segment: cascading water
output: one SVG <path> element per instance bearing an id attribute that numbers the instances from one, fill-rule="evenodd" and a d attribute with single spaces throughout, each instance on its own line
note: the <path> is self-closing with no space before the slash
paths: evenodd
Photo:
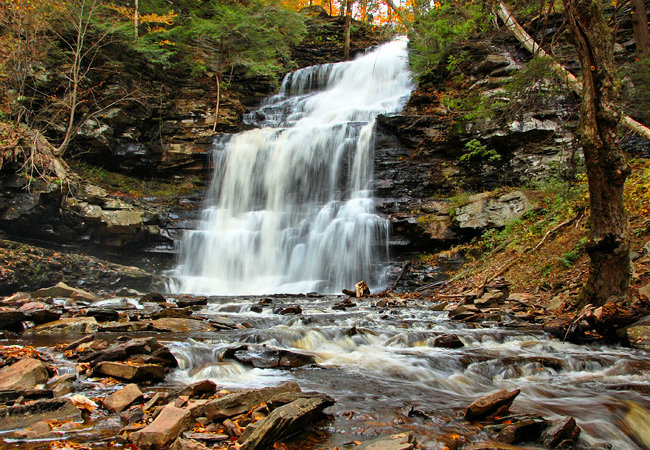
<path id="1" fill-rule="evenodd" d="M 373 169 L 373 141 L 376 116 L 381 113 L 395 113 L 401 110 L 413 87 L 408 69 L 406 40 L 398 39 L 350 62 L 309 67 L 289 74 L 284 79 L 280 93 L 266 100 L 260 108 L 246 117 L 246 121 L 262 128 L 234 135 L 225 143 L 220 143 L 213 152 L 214 172 L 201 222 L 197 230 L 187 232 L 181 244 L 175 291 L 218 294 L 296 293 L 313 291 L 326 292 L 337 291 L 363 279 L 372 285 L 381 284 L 390 223 L 374 213 L 371 185 Z"/>

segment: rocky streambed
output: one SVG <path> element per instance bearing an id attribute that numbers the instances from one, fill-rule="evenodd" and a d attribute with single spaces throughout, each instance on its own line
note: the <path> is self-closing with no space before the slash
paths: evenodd
<path id="1" fill-rule="evenodd" d="M 0 432 L 4 445 L 15 448 L 106 448 L 134 445 L 140 448 L 417 448 L 645 448 L 648 444 L 650 364 L 644 349 L 601 346 L 577 346 L 548 337 L 536 324 L 542 312 L 524 297 L 509 293 L 497 283 L 471 304 L 458 305 L 460 298 L 435 303 L 432 299 L 392 295 L 358 298 L 312 294 L 257 297 L 215 297 L 144 295 L 132 290 L 101 296 L 61 285 L 29 294 L 19 293 L 3 299 L 0 318 L 3 333 L 0 342 Z"/>

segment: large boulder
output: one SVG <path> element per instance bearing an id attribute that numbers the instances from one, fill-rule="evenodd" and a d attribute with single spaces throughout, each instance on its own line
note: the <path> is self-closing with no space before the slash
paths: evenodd
<path id="1" fill-rule="evenodd" d="M 125 409 L 133 403 L 139 400 L 143 399 L 143 394 L 136 384 L 128 384 L 123 388 L 111 394 L 102 400 L 102 404 L 107 410 L 114 413 L 123 411 Z"/>
<path id="2" fill-rule="evenodd" d="M 38 385 L 46 382 L 49 378 L 47 368 L 41 361 L 31 358 L 25 358 L 7 367 L 0 369 L 0 389 L 10 389 L 14 388 L 27 389 L 32 389 Z"/>
<path id="3" fill-rule="evenodd" d="M 505 390 L 500 390 L 482 397 L 470 404 L 465 414 L 465 419 L 469 421 L 482 419 L 496 413 L 497 411 L 509 408 L 509 407 L 520 392 L 519 388 L 510 392 Z"/>
<path id="4" fill-rule="evenodd" d="M 469 198 L 469 202 L 466 204 L 457 208 L 454 220 L 456 226 L 462 230 L 479 230 L 491 227 L 502 227 L 513 220 L 519 218 L 531 209 L 530 202 L 524 193 L 520 191 L 514 191 L 495 198 L 491 197 L 490 193 L 477 194 Z"/>
<path id="5" fill-rule="evenodd" d="M 191 427 L 193 422 L 191 414 L 189 410 L 178 408 L 170 403 L 164 407 L 160 413 L 152 423 L 141 430 L 134 432 L 129 436 L 129 440 L 140 449 L 165 449 L 185 431 Z"/>
<path id="6" fill-rule="evenodd" d="M 275 387 L 270 387 L 257 390 L 248 389 L 229 394 L 225 396 L 211 401 L 205 404 L 205 413 L 207 418 L 214 421 L 238 415 L 248 411 L 259 404 L 271 402 L 275 397 L 279 397 L 291 393 L 303 393 L 297 383 L 293 382 L 288 382 Z"/>
<path id="7" fill-rule="evenodd" d="M 290 403 L 275 409 L 265 418 L 260 421 L 252 432 L 241 444 L 241 450 L 249 450 L 271 448 L 275 442 L 303 430 L 317 419 L 320 415 L 323 409 L 333 404 L 332 400 L 323 396 L 322 397 L 300 398 Z"/>

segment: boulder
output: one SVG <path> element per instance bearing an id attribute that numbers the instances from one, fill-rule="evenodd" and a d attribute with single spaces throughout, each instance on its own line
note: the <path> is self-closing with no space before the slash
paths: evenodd
<path id="1" fill-rule="evenodd" d="M 162 294 L 155 292 L 144 295 L 144 296 L 141 297 L 140 301 L 143 302 L 166 303 L 167 301 L 166 299 Z"/>
<path id="2" fill-rule="evenodd" d="M 61 281 L 54 286 L 37 290 L 31 294 L 32 298 L 55 297 L 71 298 L 92 301 L 99 301 L 101 298 L 84 290 L 70 287 Z"/>
<path id="3" fill-rule="evenodd" d="M 184 333 L 185 332 L 206 332 L 213 331 L 214 327 L 206 321 L 182 318 L 160 318 L 150 322 L 151 326 L 155 331 L 166 332 Z"/>
<path id="4" fill-rule="evenodd" d="M 115 392 L 103 399 L 102 404 L 109 411 L 115 413 L 122 411 L 135 402 L 143 399 L 143 394 L 136 384 L 128 384 L 123 388 Z"/>
<path id="5" fill-rule="evenodd" d="M 508 444 L 517 444 L 523 442 L 529 442 L 536 441 L 547 426 L 547 422 L 542 418 L 538 418 L 519 421 L 507 426 L 498 433 L 496 440 Z"/>
<path id="6" fill-rule="evenodd" d="M 542 433 L 541 440 L 546 447 L 555 448 L 563 441 L 577 441 L 581 430 L 573 417 L 566 417 L 553 421 L 547 429 Z"/>
<path id="7" fill-rule="evenodd" d="M 275 409 L 265 418 L 260 421 L 250 435 L 245 438 L 241 443 L 241 449 L 246 450 L 263 449 L 272 447 L 275 442 L 288 436 L 304 430 L 312 423 L 319 418 L 323 410 L 327 407 L 332 405 L 333 401 L 327 399 L 322 397 L 314 397 L 310 398 L 300 398 L 295 401 Z"/>
<path id="8" fill-rule="evenodd" d="M 159 365 L 149 364 L 134 365 L 118 362 L 100 362 L 94 369 L 93 376 L 108 376 L 129 381 L 137 381 L 158 382 L 163 380 L 165 375 L 165 368 Z"/>
<path id="9" fill-rule="evenodd" d="M 4 329 L 11 328 L 20 324 L 24 320 L 26 320 L 26 316 L 23 311 L 20 311 L 13 308 L 0 307 L 0 329 Z"/>
<path id="10" fill-rule="evenodd" d="M 287 315 L 293 315 L 302 314 L 302 308 L 298 305 L 293 305 L 285 308 L 278 308 L 274 309 L 274 314 Z"/>
<path id="11" fill-rule="evenodd" d="M 33 322 L 36 324 L 43 324 L 59 320 L 62 314 L 62 311 L 53 308 L 41 302 L 29 302 L 21 306 L 20 310 L 25 314 L 26 320 Z"/>
<path id="12" fill-rule="evenodd" d="M 103 210 L 100 219 L 105 228 L 105 232 L 109 234 L 120 235 L 127 235 L 134 234 L 143 229 L 143 222 L 144 210 L 134 209 L 132 210 Z"/>
<path id="13" fill-rule="evenodd" d="M 435 338 L 433 345 L 434 347 L 447 348 L 452 349 L 464 347 L 464 343 L 460 340 L 456 334 L 445 334 Z"/>
<path id="14" fill-rule="evenodd" d="M 213 421 L 223 419 L 247 412 L 252 408 L 262 403 L 268 403 L 275 397 L 290 393 L 303 393 L 297 383 L 293 382 L 288 382 L 275 387 L 270 387 L 257 390 L 249 389 L 244 390 L 226 395 L 223 397 L 210 401 L 205 404 L 205 414 L 207 418 Z"/>
<path id="15" fill-rule="evenodd" d="M 207 305 L 208 301 L 207 297 L 182 297 L 174 299 L 177 306 L 181 308 L 197 306 L 203 306 Z"/>
<path id="16" fill-rule="evenodd" d="M 69 420 L 79 422 L 82 420 L 81 413 L 79 409 L 75 407 L 70 399 L 56 399 L 40 400 L 24 405 L 19 405 L 0 408 L 0 431 L 29 427 L 31 425 L 44 420 L 49 420 L 64 421 Z"/>
<path id="17" fill-rule="evenodd" d="M 140 430 L 133 433 L 129 436 L 129 441 L 141 449 L 162 449 L 166 448 L 179 437 L 182 433 L 190 428 L 193 422 L 190 411 L 177 407 L 172 404 L 167 404 L 161 411 L 152 423 Z"/>
<path id="18" fill-rule="evenodd" d="M 96 332 L 98 328 L 97 320 L 93 317 L 73 317 L 71 318 L 66 318 L 36 326 L 28 331 L 32 333 L 45 334 L 88 334 Z"/>
<path id="19" fill-rule="evenodd" d="M 252 366 L 258 368 L 276 368 L 280 367 L 287 368 L 293 368 L 315 363 L 314 357 L 312 356 L 281 349 L 248 347 L 248 348 L 235 351 L 233 354 L 233 358 L 238 361 Z"/>
<path id="20" fill-rule="evenodd" d="M 32 389 L 38 385 L 45 383 L 48 379 L 48 372 L 46 367 L 41 361 L 31 358 L 24 358 L 10 366 L 0 369 L 0 389 L 11 389 L 15 388 L 26 389 Z"/>
<path id="21" fill-rule="evenodd" d="M 519 388 L 509 392 L 506 390 L 500 390 L 482 397 L 470 404 L 465 414 L 465 419 L 469 421 L 482 419 L 491 415 L 504 407 L 509 407 L 520 392 Z"/>
<path id="22" fill-rule="evenodd" d="M 208 447 L 204 444 L 194 439 L 178 438 L 173 442 L 169 448 L 171 450 L 207 450 L 211 447 Z M 198 434 L 212 434 L 210 433 L 195 433 Z"/>
<path id="23" fill-rule="evenodd" d="M 478 194 L 470 197 L 469 203 L 457 208 L 454 220 L 456 226 L 462 230 L 479 230 L 491 227 L 503 227 L 509 222 L 522 216 L 531 209 L 530 202 L 523 192 L 519 191 L 514 191 L 495 198 L 491 198 L 489 193 Z"/>

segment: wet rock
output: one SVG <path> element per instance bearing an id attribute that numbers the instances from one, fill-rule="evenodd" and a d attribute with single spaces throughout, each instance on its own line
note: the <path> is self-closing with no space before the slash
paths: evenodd
<path id="1" fill-rule="evenodd" d="M 32 403 L 0 408 L 0 431 L 28 427 L 33 424 L 45 420 L 70 421 L 80 422 L 82 419 L 80 410 L 74 406 L 70 399 L 54 399 L 50 400 L 38 400 Z"/>
<path id="2" fill-rule="evenodd" d="M 213 421 L 232 417 L 243 413 L 264 402 L 268 403 L 275 397 L 290 393 L 303 393 L 297 383 L 293 382 L 288 382 L 275 387 L 264 388 L 258 390 L 248 389 L 226 395 L 226 396 L 208 402 L 205 406 L 205 414 L 207 418 Z"/>
<path id="3" fill-rule="evenodd" d="M 191 413 L 187 410 L 175 407 L 173 404 L 169 404 L 164 407 L 160 413 L 152 423 L 144 428 L 131 434 L 129 437 L 130 442 L 143 449 L 161 449 L 165 448 L 180 436 L 181 434 L 192 426 L 192 420 Z"/>
<path id="4" fill-rule="evenodd" d="M 114 321 L 118 320 L 120 316 L 118 311 L 114 309 L 106 308 L 88 308 L 85 312 L 86 317 L 93 317 L 99 322 L 103 322 Z"/>
<path id="5" fill-rule="evenodd" d="M 370 290 L 366 282 L 365 281 L 361 281 L 356 284 L 355 285 L 355 294 L 356 298 L 362 298 L 366 296 L 370 295 Z"/>
<path id="6" fill-rule="evenodd" d="M 179 297 L 174 300 L 177 306 L 181 308 L 191 307 L 198 306 L 203 306 L 207 305 L 208 301 L 207 297 Z"/>
<path id="7" fill-rule="evenodd" d="M 312 356 L 281 349 L 263 348 L 252 348 L 248 347 L 247 349 L 238 350 L 233 353 L 233 358 L 240 362 L 251 365 L 257 368 L 293 368 L 315 363 L 314 357 Z"/>
<path id="8" fill-rule="evenodd" d="M 411 432 L 407 432 L 379 438 L 363 443 L 359 448 L 363 450 L 410 450 L 418 448 L 417 441 Z"/>
<path id="9" fill-rule="evenodd" d="M 31 294 L 32 298 L 37 298 L 50 297 L 59 298 L 59 297 L 85 300 L 92 301 L 99 301 L 101 298 L 84 290 L 71 287 L 61 281 L 54 286 L 37 290 Z"/>
<path id="10" fill-rule="evenodd" d="M 181 438 L 179 437 L 173 442 L 169 448 L 171 450 L 208 450 L 209 448 L 204 444 L 196 440 L 192 439 Z M 204 434 L 204 433 L 195 433 L 198 434 Z M 205 433 L 206 435 L 210 433 Z"/>
<path id="11" fill-rule="evenodd" d="M 54 392 L 50 389 L 26 389 L 17 388 L 13 389 L 0 389 L 0 404 L 10 405 L 17 401 L 30 401 L 42 399 L 49 399 L 54 398 Z"/>
<path id="12" fill-rule="evenodd" d="M 183 438 L 188 439 L 194 440 L 211 444 L 215 444 L 224 441 L 229 440 L 229 436 L 225 434 L 217 433 L 205 433 L 187 432 L 183 432 Z"/>
<path id="13" fill-rule="evenodd" d="M 456 320 L 463 320 L 471 317 L 475 315 L 481 311 L 474 305 L 462 305 L 451 309 L 448 312 L 449 318 Z"/>
<path id="14" fill-rule="evenodd" d="M 270 447 L 276 442 L 290 435 L 303 430 L 321 416 L 322 410 L 334 403 L 322 398 L 316 397 L 314 398 L 302 398 L 273 410 L 266 418 L 262 419 L 258 425 L 246 439 L 241 442 L 241 449 L 246 450 L 261 449 Z"/>
<path id="15" fill-rule="evenodd" d="M 124 424 L 128 425 L 132 425 L 136 423 L 143 422 L 145 414 L 142 408 L 137 406 L 129 409 L 125 411 L 120 414 L 120 419 Z"/>
<path id="16" fill-rule="evenodd" d="M 482 397 L 470 404 L 465 414 L 465 419 L 469 421 L 481 419 L 487 417 L 504 408 L 509 408 L 514 400 L 520 392 L 519 388 L 509 392 L 505 390 L 500 390 Z"/>
<path id="17" fill-rule="evenodd" d="M 356 292 L 351 290 L 346 289 L 342 289 L 342 293 L 350 297 L 356 297 Z"/>
<path id="18" fill-rule="evenodd" d="M 214 327 L 208 322 L 199 320 L 182 318 L 161 318 L 150 321 L 150 324 L 153 330 L 157 331 L 166 332 L 184 333 L 189 332 L 206 332 L 213 331 Z"/>
<path id="19" fill-rule="evenodd" d="M 626 337 L 630 346 L 644 350 L 650 351 L 650 315 L 625 328 Z"/>
<path id="20" fill-rule="evenodd" d="M 38 385 L 46 382 L 49 378 L 47 368 L 41 361 L 31 358 L 24 358 L 10 366 L 0 369 L 0 389 L 11 389 L 15 388 L 24 389 L 32 389 Z"/>
<path id="21" fill-rule="evenodd" d="M 93 333 L 98 330 L 98 325 L 96 319 L 93 317 L 73 317 L 71 318 L 66 318 L 40 325 L 37 326 L 29 330 L 30 333 L 47 334 L 84 334 Z"/>
<path id="22" fill-rule="evenodd" d="M 21 311 L 17 310 L 13 308 L 4 307 L 0 307 L 0 329 L 14 328 L 15 326 L 19 326 L 22 321 L 26 320 L 26 315 Z"/>
<path id="23" fill-rule="evenodd" d="M 143 399 L 143 394 L 136 384 L 128 384 L 123 388 L 115 392 L 103 399 L 102 404 L 109 412 L 115 413 L 120 412 L 127 408 L 136 401 Z"/>
<path id="24" fill-rule="evenodd" d="M 428 309 L 430 311 L 444 311 L 448 304 L 447 302 L 440 302 L 430 306 Z"/>
<path id="25" fill-rule="evenodd" d="M 530 419 L 517 422 L 507 426 L 498 433 L 496 440 L 508 444 L 517 444 L 523 442 L 531 442 L 536 441 L 547 426 L 547 422 L 542 417 L 537 419 Z"/>
<path id="26" fill-rule="evenodd" d="M 182 318 L 186 319 L 192 316 L 192 312 L 189 308 L 184 309 L 180 308 L 167 308 L 154 312 L 150 315 L 151 319 L 170 318 Z"/>
<path id="27" fill-rule="evenodd" d="M 7 297 L 2 300 L 2 304 L 9 306 L 20 306 L 30 301 L 32 296 L 26 292 L 17 292 Z"/>
<path id="28" fill-rule="evenodd" d="M 125 363 L 113 362 L 100 362 L 94 369 L 93 376 L 108 376 L 124 380 L 136 382 L 150 382 L 155 383 L 163 380 L 165 375 L 165 370 L 163 366 L 151 364 L 131 365 Z"/>
<path id="29" fill-rule="evenodd" d="M 357 306 L 355 305 L 357 304 L 353 302 L 348 298 L 344 300 L 340 302 L 339 302 L 332 306 L 332 309 L 337 310 L 345 311 L 348 308 Z"/>
<path id="30" fill-rule="evenodd" d="M 503 443 L 493 442 L 480 442 L 478 443 L 471 444 L 463 448 L 466 450 L 524 450 L 524 447 L 515 446 Z"/>
<path id="31" fill-rule="evenodd" d="M 514 191 L 495 198 L 491 198 L 489 193 L 478 194 L 470 197 L 469 203 L 458 208 L 454 219 L 456 226 L 462 230 L 467 229 L 479 230 L 491 227 L 503 227 L 509 222 L 522 216 L 531 208 L 529 201 L 523 192 L 519 191 Z"/>
<path id="32" fill-rule="evenodd" d="M 576 423 L 575 419 L 572 417 L 564 417 L 564 418 L 552 421 L 550 425 L 543 433 L 541 437 L 541 441 L 546 447 L 553 448 L 557 448 L 563 441 L 577 441 L 581 431 L 580 427 Z"/>
<path id="33" fill-rule="evenodd" d="M 154 292 L 155 293 L 150 293 L 145 295 L 141 297 L 140 301 L 142 302 L 161 303 L 166 303 L 167 301 L 165 297 L 162 294 Z"/>
<path id="34" fill-rule="evenodd" d="M 436 337 L 434 340 L 434 347 L 446 348 L 453 349 L 464 347 L 463 343 L 456 334 L 447 334 Z"/>
<path id="35" fill-rule="evenodd" d="M 74 392 L 75 384 L 77 383 L 77 379 L 76 375 L 72 374 L 65 374 L 56 377 L 49 381 L 46 386 L 49 389 L 51 389 L 56 397 L 60 397 L 67 394 Z"/>
<path id="36" fill-rule="evenodd" d="M 294 305 L 284 308 L 278 308 L 274 309 L 274 314 L 287 315 L 295 315 L 302 314 L 302 308 L 298 305 Z"/>
<path id="37" fill-rule="evenodd" d="M 187 396 L 190 398 L 198 398 L 206 396 L 210 396 L 217 392 L 217 385 L 213 381 L 207 380 L 203 380 L 186 387 L 179 392 L 178 396 Z"/>
<path id="38" fill-rule="evenodd" d="M 33 322 L 36 324 L 43 324 L 59 320 L 62 315 L 62 310 L 53 309 L 52 307 L 41 302 L 30 302 L 21 306 L 20 310 L 25 314 L 26 320 Z"/>

